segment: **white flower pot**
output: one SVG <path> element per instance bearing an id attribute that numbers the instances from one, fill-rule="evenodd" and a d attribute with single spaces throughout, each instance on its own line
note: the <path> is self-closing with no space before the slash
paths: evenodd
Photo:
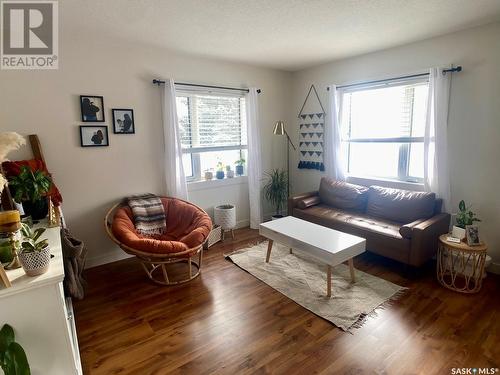
<path id="1" fill-rule="evenodd" d="M 221 205 L 214 208 L 214 220 L 216 225 L 220 225 L 223 230 L 230 230 L 235 228 L 236 224 L 236 215 L 235 206 L 227 204 L 225 205 Z"/>
<path id="2" fill-rule="evenodd" d="M 50 247 L 48 246 L 41 251 L 27 252 L 19 252 L 19 258 L 25 272 L 29 276 L 37 276 L 45 273 L 48 271 L 50 264 Z"/>
<path id="3" fill-rule="evenodd" d="M 466 235 L 466 233 L 465 229 L 462 228 L 454 225 L 452 229 L 452 237 L 458 238 L 461 240 L 465 239 Z"/>

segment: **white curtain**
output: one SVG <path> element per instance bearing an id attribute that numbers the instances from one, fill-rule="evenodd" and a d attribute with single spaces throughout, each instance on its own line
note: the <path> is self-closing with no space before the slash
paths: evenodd
<path id="1" fill-rule="evenodd" d="M 443 199 L 443 211 L 450 209 L 450 188 L 448 158 L 447 135 L 448 111 L 450 90 L 451 74 L 444 72 L 442 68 L 433 68 L 430 70 L 429 83 L 429 90 L 426 121 L 424 139 L 424 183 L 426 191 L 434 192 L 439 198 Z"/>
<path id="2" fill-rule="evenodd" d="M 327 176 L 336 180 L 340 180 L 344 181 L 346 177 L 344 169 L 343 154 L 341 148 L 341 136 L 339 114 L 339 96 L 335 85 L 330 85 L 328 88 L 328 94 L 327 109 L 324 133 L 324 156 L 325 172 Z"/>
<path id="3" fill-rule="evenodd" d="M 250 210 L 250 227 L 253 229 L 258 229 L 259 225 L 262 221 L 261 194 L 262 165 L 261 154 L 261 143 L 259 121 L 258 93 L 256 88 L 250 88 L 249 92 L 246 96 L 246 111 L 248 142 L 248 179 Z"/>
<path id="4" fill-rule="evenodd" d="M 175 85 L 173 79 L 166 79 L 162 93 L 162 116 L 164 139 L 164 159 L 165 181 L 165 191 L 166 195 L 186 200 L 188 199 L 187 187 L 182 160 L 182 154 L 180 132 L 177 115 Z"/>

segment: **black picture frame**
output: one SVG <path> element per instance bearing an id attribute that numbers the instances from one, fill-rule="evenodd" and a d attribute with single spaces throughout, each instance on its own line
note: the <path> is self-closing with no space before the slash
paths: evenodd
<path id="1" fill-rule="evenodd" d="M 113 134 L 135 134 L 135 125 L 134 114 L 133 109 L 121 108 L 112 108 L 112 118 Z M 126 115 L 129 114 L 129 120 L 131 120 L 130 129 L 126 131 L 120 130 L 120 127 L 122 127 L 122 123 L 124 123 L 125 119 L 122 119 L 122 115 Z"/>
<path id="2" fill-rule="evenodd" d="M 81 121 L 86 123 L 90 122 L 94 123 L 105 122 L 105 118 L 104 101 L 103 96 L 89 95 L 80 95 Z M 93 108 L 91 106 L 99 108 L 95 115 L 95 119 L 91 117 L 88 113 L 92 111 Z"/>
<path id="3" fill-rule="evenodd" d="M 108 125 L 79 125 L 80 133 L 80 143 L 81 147 L 109 147 L 109 140 Z M 102 132 L 102 141 L 105 141 L 105 143 L 97 143 L 99 138 L 98 131 Z M 98 136 L 97 140 L 94 140 L 94 136 Z M 94 134 L 88 134 L 89 132 Z"/>

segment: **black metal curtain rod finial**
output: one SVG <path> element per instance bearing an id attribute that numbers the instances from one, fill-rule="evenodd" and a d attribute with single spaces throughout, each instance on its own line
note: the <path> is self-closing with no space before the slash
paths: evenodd
<path id="1" fill-rule="evenodd" d="M 251 90 L 243 88 L 226 87 L 222 86 L 206 85 L 189 83 L 175 82 L 175 85 L 186 86 L 195 87 L 208 88 L 221 89 L 239 91 L 243 91 L 248 93 Z M 153 79 L 153 84 L 157 84 L 158 85 L 163 84 L 166 82 L 165 81 L 157 79 Z M 257 89 L 257 93 L 261 93 L 261 89 Z"/>

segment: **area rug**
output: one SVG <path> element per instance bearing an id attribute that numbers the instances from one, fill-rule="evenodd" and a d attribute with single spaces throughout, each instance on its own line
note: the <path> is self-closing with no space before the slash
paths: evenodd
<path id="1" fill-rule="evenodd" d="M 289 249 L 280 244 L 274 243 L 269 264 L 265 262 L 267 247 L 267 241 L 254 246 L 239 250 L 227 256 L 232 262 L 313 313 L 329 321 L 345 331 L 361 326 L 367 316 L 373 313 L 378 308 L 399 297 L 407 289 L 375 276 L 356 270 L 356 283 L 351 283 L 349 267 L 343 264 L 334 267 L 332 273 L 332 297 L 326 297 L 326 266 L 318 263 L 303 253 L 296 252 L 290 254 Z"/>

